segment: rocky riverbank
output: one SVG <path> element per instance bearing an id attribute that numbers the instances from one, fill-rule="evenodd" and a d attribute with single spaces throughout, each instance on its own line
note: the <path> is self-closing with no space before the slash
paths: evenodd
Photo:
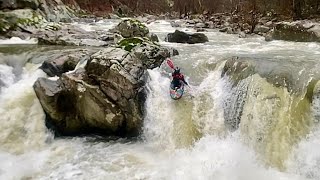
<path id="1" fill-rule="evenodd" d="M 240 38 L 244 38 L 248 36 L 255 35 L 260 35 L 265 37 L 267 41 L 274 40 L 281 40 L 301 42 L 319 42 L 320 34 L 320 19 L 305 20 L 295 21 L 290 21 L 290 19 L 282 20 L 274 16 L 268 16 L 256 15 L 250 18 L 243 16 L 235 15 L 227 13 L 218 13 L 220 14 L 208 15 L 199 15 L 191 16 L 187 18 L 183 19 L 173 20 L 171 22 L 172 27 L 186 27 L 193 28 L 199 32 L 203 31 L 207 31 L 209 29 L 219 29 L 220 32 L 224 32 L 230 34 L 238 34 Z"/>

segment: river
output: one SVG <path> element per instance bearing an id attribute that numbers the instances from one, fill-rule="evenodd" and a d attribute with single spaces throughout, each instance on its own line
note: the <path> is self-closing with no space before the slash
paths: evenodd
<path id="1" fill-rule="evenodd" d="M 166 21 L 158 21 L 148 24 L 150 31 L 159 35 L 161 45 L 175 47 L 181 55 L 173 57 L 174 64 L 179 66 L 191 85 L 181 100 L 175 101 L 169 98 L 168 91 L 170 80 L 162 71 L 169 69 L 165 66 L 149 71 L 148 94 L 143 131 L 140 137 L 133 140 L 96 137 L 54 138 L 52 132 L 48 131 L 44 124 L 45 116 L 33 90 L 32 85 L 38 77 L 46 77 L 45 73 L 38 69 L 47 56 L 46 52 L 56 53 L 61 47 L 49 47 L 33 45 L 33 40 L 25 42 L 15 39 L 0 42 L 0 116 L 0 179 L 39 179 L 43 180 L 54 179 L 152 179 L 192 180 L 196 179 L 233 180 L 302 180 L 306 179 L 315 180 L 320 179 L 320 128 L 318 123 L 320 116 L 320 95 L 315 93 L 307 100 L 311 80 L 320 79 L 320 44 L 278 41 L 266 42 L 260 35 L 241 39 L 236 35 L 221 33 L 216 30 L 205 32 L 209 39 L 208 43 L 191 45 L 164 42 L 165 35 L 176 30 Z M 257 73 L 242 80 L 235 86 L 227 76 L 221 76 L 226 60 L 236 56 L 254 62 Z M 89 31 L 97 29 L 107 29 L 117 24 L 106 20 L 90 24 L 78 23 L 79 27 Z M 270 79 L 281 83 L 280 75 L 289 79 L 291 89 L 272 85 Z M 179 28 L 192 33 L 193 29 Z M 28 45 L 17 45 L 17 43 L 31 43 Z"/>

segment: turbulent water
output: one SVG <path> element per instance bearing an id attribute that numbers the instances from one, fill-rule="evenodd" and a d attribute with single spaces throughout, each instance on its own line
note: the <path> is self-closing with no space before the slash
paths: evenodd
<path id="1" fill-rule="evenodd" d="M 320 87 L 314 80 L 319 79 L 320 43 L 300 43 L 279 41 L 265 42 L 262 37 L 239 38 L 235 35 L 230 35 L 212 31 L 205 33 L 210 38 L 208 43 L 195 45 L 168 43 L 163 41 L 166 34 L 174 31 L 169 22 L 158 21 L 148 25 L 151 31 L 159 36 L 163 45 L 174 47 L 179 50 L 180 55 L 173 58 L 175 65 L 181 67 L 191 85 L 182 99 L 178 101 L 171 100 L 168 94 L 170 80 L 164 71 L 168 70 L 167 66 L 148 71 L 150 76 L 143 132 L 140 138 L 133 140 L 120 139 L 116 140 L 108 140 L 98 137 L 54 138 L 44 125 L 44 114 L 32 88 L 33 83 L 37 78 L 46 76 L 38 67 L 45 58 L 45 52 L 54 51 L 54 47 L 0 45 L 0 64 L 0 179 L 170 179 L 184 179 L 247 180 L 265 179 L 284 180 L 320 179 L 320 128 L 318 123 L 320 115 Z M 234 56 L 250 59 L 255 65 L 256 73 L 245 78 L 235 85 L 229 76 L 221 76 L 226 60 Z M 105 21 L 92 24 L 77 24 L 88 31 L 110 28 L 116 23 Z M 22 43 L 14 39 L 0 43 L 11 44 Z M 289 83 L 289 86 L 277 86 L 277 83 Z M 281 76 L 288 77 L 289 81 L 281 81 Z M 192 29 L 180 28 L 191 33 Z M 27 42 L 32 44 L 33 40 Z"/>

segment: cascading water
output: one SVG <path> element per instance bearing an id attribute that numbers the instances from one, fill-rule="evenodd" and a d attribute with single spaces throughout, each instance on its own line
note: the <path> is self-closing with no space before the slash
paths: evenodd
<path id="1" fill-rule="evenodd" d="M 163 71 L 165 66 L 149 71 L 148 94 L 142 138 L 135 140 L 105 140 L 99 137 L 85 137 L 53 139 L 51 133 L 45 128 L 43 111 L 33 91 L 32 85 L 37 78 L 45 75 L 38 67 L 47 55 L 56 55 L 57 50 L 45 55 L 41 47 L 27 48 L 22 51 L 20 47 L 11 52 L 6 51 L 12 47 L 0 47 L 0 107 L 0 179 L 218 179 L 239 180 L 262 179 L 268 180 L 273 179 L 309 179 L 316 180 L 320 178 L 320 145 L 319 109 L 320 101 L 317 80 L 320 76 L 317 70 L 319 66 L 320 45 L 316 43 L 299 43 L 278 41 L 266 42 L 260 36 L 241 39 L 234 35 L 225 34 L 214 31 L 206 33 L 210 41 L 205 44 L 188 45 L 163 42 L 165 35 L 174 30 L 167 21 L 157 21 L 148 25 L 151 31 L 159 35 L 161 44 L 177 48 L 181 54 L 173 58 L 174 62 L 188 78 L 192 88 L 178 101 L 171 100 L 168 94 L 170 81 Z M 251 59 L 248 66 L 240 71 L 226 72 L 227 60 L 233 56 Z M 89 31 L 109 27 L 111 22 L 101 21 L 94 24 L 78 24 L 80 28 L 85 28 Z"/>

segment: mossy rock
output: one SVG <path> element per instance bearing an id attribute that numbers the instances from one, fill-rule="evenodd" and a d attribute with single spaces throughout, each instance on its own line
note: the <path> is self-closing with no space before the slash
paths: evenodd
<path id="1" fill-rule="evenodd" d="M 33 26 L 37 27 L 43 20 L 43 17 L 34 12 L 29 16 L 25 18 L 21 15 L 17 15 L 11 12 L 10 13 L 6 13 L 0 12 L 0 34 L 5 34 L 11 31 L 17 30 L 19 27 L 22 28 L 26 26 Z"/>
<path id="2" fill-rule="evenodd" d="M 0 34 L 4 34 L 12 30 L 15 30 L 17 27 L 17 22 L 16 24 L 17 18 L 9 17 L 11 18 L 5 17 L 2 15 L 0 15 Z"/>
<path id="3" fill-rule="evenodd" d="M 135 47 L 138 45 L 140 45 L 144 43 L 151 43 L 146 39 L 138 37 L 133 37 L 131 38 L 127 38 L 120 40 L 117 44 L 121 47 L 127 51 L 129 51 L 129 52 Z"/>
<path id="4" fill-rule="evenodd" d="M 138 37 L 145 37 L 149 34 L 149 30 L 144 24 L 139 21 L 135 19 L 126 19 L 122 21 L 116 26 L 115 30 L 125 38 Z"/>
<path id="5" fill-rule="evenodd" d="M 146 37 L 143 38 L 139 37 L 134 37 L 130 38 L 125 38 L 121 40 L 116 44 L 121 47 L 127 51 L 131 52 L 131 50 L 137 46 L 153 46 L 160 47 L 160 46 L 157 42 L 151 41 Z"/>

